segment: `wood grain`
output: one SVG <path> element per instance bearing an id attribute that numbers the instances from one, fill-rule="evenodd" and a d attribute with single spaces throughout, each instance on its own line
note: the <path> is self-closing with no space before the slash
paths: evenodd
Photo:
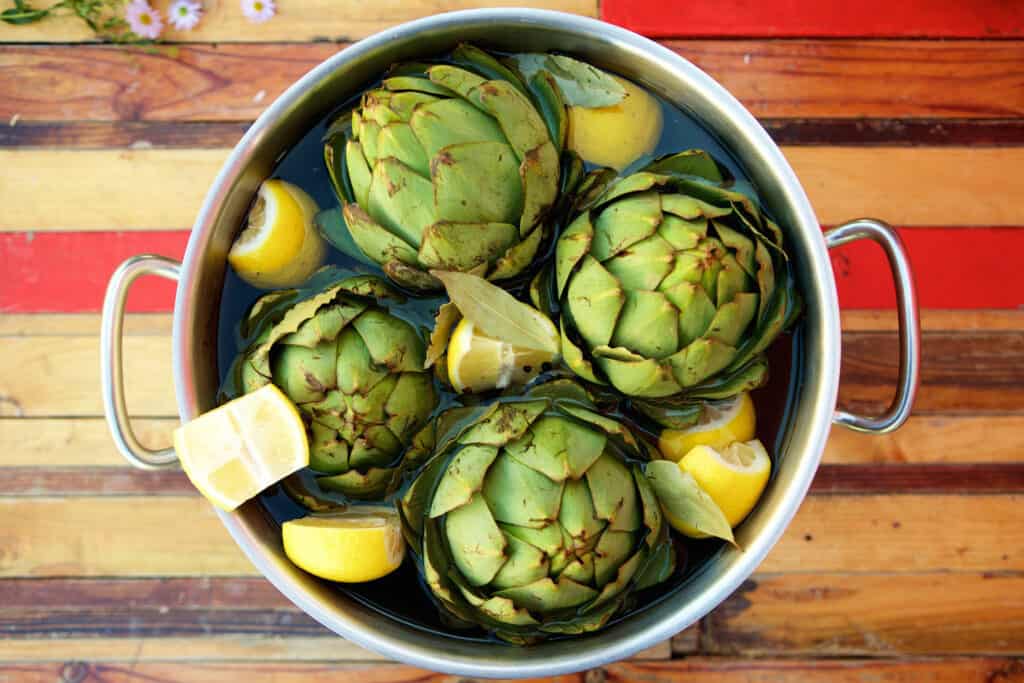
<path id="1" fill-rule="evenodd" d="M 6 120 L 17 114 L 20 121 L 156 121 L 179 120 L 216 122 L 253 120 L 294 81 L 345 46 L 321 43 L 317 44 L 267 44 L 168 46 L 152 49 L 109 46 L 9 46 L 0 53 L 0 91 L 15 95 L 0 102 L 0 119 Z M 46 87 L 26 88 L 24 82 L 39 81 Z"/>
<path id="2" fill-rule="evenodd" d="M 130 466 L 89 468 L 85 467 L 70 467 L 40 466 L 36 467 L 0 467 L 0 496 L 25 497 L 131 495 L 144 496 L 186 496 L 199 495 L 184 473 L 178 470 L 144 471 Z M 1006 484 L 1008 476 L 1004 475 L 992 481 Z M 934 481 L 939 479 L 933 475 L 927 480 Z"/>
<path id="3" fill-rule="evenodd" d="M 1024 224 L 1024 212 L 1003 198 L 1024 192 L 1024 178 L 1005 179 L 999 177 L 1024 160 L 1024 148 L 965 149 L 961 148 L 892 148 L 786 147 L 783 151 L 799 177 L 822 224 L 832 225 L 861 216 L 882 216 L 890 223 L 902 226 L 931 226 L 954 225 L 1005 226 Z"/>
<path id="4" fill-rule="evenodd" d="M 234 543 L 217 518 L 212 507 L 203 498 L 190 496 L 182 498 L 153 498 L 140 505 L 137 498 L 86 498 L 0 499 L 3 519 L 19 519 L 17 526 L 4 528 L 0 535 L 0 576 L 96 576 L 253 575 L 255 570 Z"/>
<path id="5" fill-rule="evenodd" d="M 884 216 L 891 223 L 903 226 L 1005 226 L 1024 225 L 1024 207 L 1007 199 L 1024 193 L 1024 177 L 1015 171 L 1024 163 L 1024 148 L 853 148 L 812 146 L 783 148 L 811 199 L 820 221 L 829 226 L 862 215 Z M 0 187 L 0 201 L 10 208 L 0 216 L 0 231 L 25 230 L 174 230 L 189 227 L 210 184 L 227 155 L 227 150 L 202 149 L 106 150 L 0 149 L 0 165 L 20 170 Z M 69 177 L 76 177 L 77 183 L 63 182 Z"/>
<path id="6" fill-rule="evenodd" d="M 664 43 L 712 75 L 760 119 L 817 119 L 1012 118 L 1024 115 L 1024 91 L 1021 87 L 1024 41 L 962 41 L 675 40 Z M 301 32 L 280 44 L 183 45 L 146 50 L 94 45 L 68 46 L 7 46 L 0 54 L 0 91 L 11 95 L 0 100 L 0 120 L 6 121 L 17 115 L 21 122 L 126 121 L 166 120 L 215 122 L 252 120 L 292 82 L 343 46 L 323 43 L 301 44 Z M 865 121 L 851 134 L 903 139 L 912 134 L 899 130 L 899 124 Z M 23 86 L 29 79 L 43 85 L 34 89 Z M 930 135 L 941 138 L 949 134 L 937 130 Z M 24 36 L 24 26 L 15 31 Z"/>
<path id="7" fill-rule="evenodd" d="M 261 662 L 199 663 L 182 664 L 118 662 L 103 664 L 80 662 L 56 663 L 50 664 L 24 664 L 10 667 L 3 672 L 5 682 L 18 683 L 51 683 L 55 680 L 82 683 L 199 683 L 221 683 L 225 681 L 245 681 L 249 683 L 336 683 L 340 681 L 357 681 L 361 683 L 477 683 L 485 680 L 440 674 L 421 669 L 391 664 L 371 666 L 345 663 L 304 663 L 270 664 Z M 531 683 L 586 683 L 589 679 L 584 672 L 540 679 L 515 679 Z M 487 679 L 497 681 L 513 679 Z"/>
<path id="8" fill-rule="evenodd" d="M 890 660 L 844 660 L 776 659 L 756 660 L 715 657 L 693 657 L 669 662 L 623 662 L 612 664 L 590 675 L 583 673 L 542 679 L 547 683 L 582 683 L 599 680 L 609 683 L 802 683 L 921 683 L 1010 683 L 1024 671 L 1022 660 L 1011 658 L 961 658 Z M 84 683 L 219 683 L 226 680 L 242 680 L 252 683 L 333 683 L 357 679 L 361 683 L 480 683 L 479 679 L 448 676 L 397 665 L 366 665 L 343 663 L 274 663 L 258 662 L 194 663 L 130 662 L 100 663 L 75 662 L 29 663 L 8 666 L 3 673 L 11 683 L 51 683 L 56 680 Z"/>
<path id="9" fill-rule="evenodd" d="M 886 660 L 786 659 L 747 659 L 716 657 L 691 657 L 684 660 L 667 663 L 647 662 L 641 663 L 623 662 L 605 667 L 606 683 L 624 683 L 638 681 L 646 683 L 806 683 L 810 681 L 817 683 L 940 683 L 994 683 L 1015 681 L 1024 671 L 1024 662 L 1014 658 L 958 658 Z"/>
<path id="10" fill-rule="evenodd" d="M 35 638 L 5 639 L 0 650 L 0 675 L 6 673 L 8 662 L 52 662 L 60 664 L 79 661 L 102 662 L 106 661 L 125 662 L 161 661 L 165 662 L 256 661 L 265 662 L 284 661 L 381 661 L 382 657 L 341 638 L 330 636 L 281 638 L 251 635 L 150 638 L 115 638 L 97 637 L 67 638 L 56 641 L 48 635 Z"/>
<path id="11" fill-rule="evenodd" d="M 860 655 L 893 657 L 904 655 L 1016 655 L 1024 650 L 1024 578 L 1019 574 L 986 573 L 956 574 L 940 573 L 921 574 L 847 574 L 755 576 L 708 617 L 702 643 L 707 653 L 730 655 L 762 656 L 774 654 L 828 656 Z"/>
<path id="12" fill-rule="evenodd" d="M 823 455 L 823 462 L 840 465 L 855 464 L 945 463 L 1014 463 L 1024 461 L 1024 415 L 926 415 L 914 416 L 897 431 L 883 435 L 871 435 L 855 432 L 839 426 L 833 427 Z"/>
<path id="13" fill-rule="evenodd" d="M 0 230 L 81 230 L 184 229 L 192 224 L 207 191 L 227 156 L 227 150 L 186 150 L 180 149 L 111 151 L 42 149 L 38 150 L 0 150 L 0 167 L 18 169 L 18 174 L 8 174 L 0 188 L 0 200 L 20 207 L 0 219 Z"/>
<path id="14" fill-rule="evenodd" d="M 924 308 L 919 311 L 921 328 L 925 331 L 1024 331 L 1024 309 L 955 309 L 949 310 Z M 895 331 L 898 327 L 898 319 L 895 309 L 843 309 L 840 313 L 843 332 L 882 331 Z M 0 320 L 0 331 L 4 325 Z"/>
<path id="15" fill-rule="evenodd" d="M 834 426 L 823 456 L 824 467 L 835 466 L 828 474 L 828 487 L 821 478 L 815 485 L 826 491 L 840 486 L 835 479 L 849 476 L 859 491 L 880 491 L 895 487 L 905 491 L 912 486 L 937 491 L 964 490 L 977 491 L 1014 489 L 1024 448 L 1024 416 L 989 416 L 914 416 L 897 432 L 879 436 L 860 434 Z M 129 468 L 113 446 L 105 420 L 98 418 L 39 418 L 31 419 L 4 419 L 0 426 L 0 494 L 57 495 L 63 492 L 76 495 L 137 493 L 171 495 L 189 493 L 188 485 L 180 474 L 164 473 L 158 475 Z M 177 418 L 136 419 L 132 425 L 142 443 L 153 449 L 169 446 L 171 430 L 179 424 Z M 958 479 L 968 465 L 968 480 Z M 910 466 L 890 470 L 891 465 Z"/>
<path id="16" fill-rule="evenodd" d="M 1009 412 L 1018 410 L 1024 403 L 1024 356 L 1024 336 L 1019 333 L 979 332 L 937 332 L 922 334 L 921 386 L 914 405 L 915 413 Z M 891 402 L 898 373 L 897 341 L 893 333 L 867 332 L 844 335 L 839 405 L 859 411 L 878 413 Z"/>
<path id="17" fill-rule="evenodd" d="M 1003 464 L 983 463 L 973 464 L 853 465 L 822 465 L 817 472 L 811 486 L 811 494 L 844 493 L 940 493 L 947 494 L 1002 493 L 1024 493 L 1024 461 Z M 73 486 L 79 482 L 77 477 L 67 484 L 62 480 L 53 482 L 54 486 L 66 486 L 73 491 L 80 491 Z M 26 481 L 22 486 L 29 487 L 33 481 L 31 473 L 23 473 Z M 18 479 L 18 473 L 13 473 L 13 479 Z M 87 489 L 84 493 L 91 493 L 92 489 Z"/>
<path id="18" fill-rule="evenodd" d="M 998 463 L 930 464 L 837 465 L 823 464 L 818 470 L 810 488 L 810 494 L 899 494 L 916 493 L 961 494 L 1024 493 L 1024 462 Z M 0 462 L 0 496 L 11 497 L 98 496 L 120 495 L 151 496 L 199 496 L 183 472 L 175 470 L 154 472 L 143 471 L 126 465 L 119 467 L 60 467 L 49 465 L 30 467 L 3 467 Z"/>
<path id="19" fill-rule="evenodd" d="M 1024 531 L 1017 522 L 1024 513 L 1024 496 L 1010 495 L 957 496 L 953 495 L 821 495 L 807 498 L 780 541 L 759 568 L 765 572 L 872 571 L 902 572 L 925 571 L 941 568 L 947 571 L 1024 571 Z"/>
<path id="20" fill-rule="evenodd" d="M 700 35 L 737 37 L 754 36 L 790 37 L 795 36 L 827 36 L 841 38 L 860 36 L 910 36 L 971 37 L 1008 37 L 1024 35 L 1024 11 L 1018 6 L 998 0 L 976 0 L 968 6 L 953 2 L 936 2 L 928 0 L 905 0 L 897 5 L 881 0 L 862 0 L 856 4 L 826 5 L 810 0 L 782 0 L 752 3 L 745 0 L 725 0 L 709 5 L 698 3 L 676 3 L 666 4 L 628 0 L 604 0 L 601 4 L 601 18 L 652 36 Z"/>
<path id="21" fill-rule="evenodd" d="M 104 419 L 96 417 L 61 419 L 1 419 L 0 424 L 0 468 L 102 468 L 106 471 L 113 466 L 126 466 L 125 461 L 115 448 L 110 436 L 109 429 Z M 180 422 L 175 417 L 160 419 L 133 419 L 133 428 L 141 443 L 150 448 L 165 448 L 171 445 L 171 432 Z"/>
<path id="22" fill-rule="evenodd" d="M 969 331 L 1014 332 L 1024 331 L 1024 310 L 1004 309 L 920 309 L 921 330 L 933 332 Z M 0 317 L 0 336 L 49 335 L 90 336 L 99 334 L 101 317 L 96 313 L 38 313 L 18 314 L 5 311 Z M 894 309 L 845 309 L 840 312 L 843 332 L 894 332 L 897 328 L 897 317 Z M 158 335 L 171 333 L 172 315 L 168 313 L 130 313 L 125 316 L 125 334 L 138 335 Z"/>
<path id="23" fill-rule="evenodd" d="M 1017 495 L 815 495 L 807 499 L 784 536 L 762 565 L 765 572 L 917 572 L 930 570 L 1024 572 L 1024 530 L 1018 522 L 1024 511 L 1024 497 Z M 0 534 L 0 577 L 252 576 L 256 573 L 222 528 L 211 507 L 200 496 L 181 497 L 150 497 L 143 506 L 133 497 L 0 498 L 0 515 L 20 522 Z M 69 539 L 64 543 L 52 543 L 53 538 Z"/>
<path id="24" fill-rule="evenodd" d="M 731 40 L 727 41 L 666 41 L 667 45 L 720 81 L 757 117 L 819 118 L 1004 117 L 1019 116 L 1024 110 L 1024 95 L 1020 88 L 1024 42 L 959 41 L 953 42 L 915 41 L 797 40 L 777 41 Z M 975 92 L 979 82 L 993 89 L 987 93 Z"/>
<path id="25" fill-rule="evenodd" d="M 70 313 L 20 314 L 5 312 L 0 317 L 0 336 L 50 335 L 55 336 L 97 336 L 100 332 L 100 316 L 95 313 Z M 124 319 L 124 334 L 129 335 L 149 334 L 166 335 L 171 333 L 172 317 L 169 313 L 147 314 L 128 313 Z"/>
<path id="26" fill-rule="evenodd" d="M 446 0 L 442 3 L 424 0 L 368 4 L 354 0 L 296 0 L 280 7 L 273 20 L 262 24 L 254 24 L 243 16 L 239 3 L 225 2 L 211 3 L 204 6 L 205 16 L 193 31 L 181 32 L 169 29 L 160 37 L 169 42 L 333 41 L 361 38 L 400 23 L 444 11 L 492 6 L 530 6 L 593 16 L 597 15 L 597 0 L 526 0 L 481 2 L 477 0 Z M 0 43 L 62 43 L 94 40 L 94 36 L 81 21 L 64 16 L 25 26 L 0 25 Z M 153 5 L 163 11 L 170 3 L 164 0 L 157 0 Z"/>
<path id="27" fill-rule="evenodd" d="M 168 121 L 58 122 L 24 122 L 19 119 L 16 125 L 0 126 L 0 147 L 8 148 L 25 147 L 57 147 L 66 149 L 153 148 L 221 148 L 234 146 L 249 127 L 249 121 L 192 121 L 188 122 Z M 993 136 L 1012 137 L 1015 125 L 976 126 L 972 123 L 958 128 L 960 144 L 967 144 L 964 140 L 972 141 L 976 144 L 987 144 Z M 925 144 L 943 144 L 944 137 L 930 136 Z M 798 135 L 798 130 L 787 126 L 787 137 L 792 138 Z M 1024 142 L 1024 125 L 1021 138 L 1018 142 Z M 822 133 L 810 139 L 820 140 Z"/>
<path id="28" fill-rule="evenodd" d="M 832 118 L 761 118 L 760 123 L 778 145 L 899 146 L 1020 146 L 1024 141 L 1024 119 L 946 119 L 930 118 L 924 119 L 898 118 Z M 33 138 L 34 131 L 28 130 L 25 135 L 8 134 L 14 144 Z M 79 135 L 65 135 L 62 139 L 69 145 L 74 139 L 89 140 L 88 128 Z M 187 130 L 192 126 L 183 126 L 189 134 L 201 139 L 199 132 L 192 133 Z M 4 144 L 4 134 L 0 128 L 0 145 Z M 59 138 L 59 131 L 53 131 L 54 140 Z M 113 140 L 120 140 L 123 136 L 112 135 Z"/>
<path id="29" fill-rule="evenodd" d="M 918 414 L 964 415 L 981 412 L 1009 413 L 1024 405 L 1024 336 L 1010 332 L 924 333 L 921 387 L 914 408 Z M 0 337 L 0 417 L 89 417 L 103 414 L 98 389 L 98 342 L 97 338 L 56 336 Z M 885 331 L 845 334 L 839 405 L 864 412 L 879 412 L 890 402 L 897 373 L 897 335 Z M 132 415 L 147 417 L 169 417 L 177 414 L 172 387 L 170 338 L 162 336 L 128 336 L 125 343 L 128 407 Z"/>
<path id="30" fill-rule="evenodd" d="M 70 417 L 102 415 L 99 387 L 98 339 L 87 337 L 55 337 L 0 337 L 0 417 Z M 123 339 L 127 402 L 130 414 L 145 417 L 164 417 L 176 415 L 171 364 L 171 339 L 166 336 L 130 336 Z"/>

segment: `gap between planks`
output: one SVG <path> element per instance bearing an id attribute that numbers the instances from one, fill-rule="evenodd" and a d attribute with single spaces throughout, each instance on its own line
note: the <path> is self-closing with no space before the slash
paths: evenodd
<path id="1" fill-rule="evenodd" d="M 783 537 L 761 566 L 762 571 L 806 574 L 827 572 L 866 573 L 885 571 L 893 574 L 931 572 L 1024 572 L 1024 527 L 1018 523 L 1024 510 L 1023 495 L 831 495 L 807 497 Z M 211 506 L 199 497 L 150 497 L 141 505 L 137 497 L 92 497 L 0 498 L 0 518 L 20 520 L 0 537 L 0 577 L 253 576 L 256 571 L 228 536 Z M 736 535 L 741 545 L 748 540 L 741 526 Z M 67 543 L 52 543 L 53 538 L 75 539 Z"/>
<path id="2" fill-rule="evenodd" d="M 843 494 L 915 494 L 919 493 L 971 495 L 975 494 L 1024 493 L 1024 462 L 998 463 L 983 463 L 842 465 L 823 464 L 818 469 L 809 491 L 810 495 Z M 177 469 L 148 472 L 124 464 L 120 467 L 58 466 L 53 465 L 20 467 L 5 466 L 6 457 L 0 460 L 0 497 L 153 496 L 199 496 L 183 472 Z M 111 450 L 111 445 L 104 443 L 105 450 Z M 0 423 L 6 429 L 11 425 Z"/>
<path id="3" fill-rule="evenodd" d="M 760 123 L 778 145 L 791 146 L 805 145 L 868 146 L 946 146 L 995 147 L 1024 145 L 1024 119 L 919 119 L 761 118 Z M 224 148 L 236 145 L 252 121 L 122 121 L 104 122 L 82 121 L 24 121 L 19 118 L 16 126 L 0 126 L 0 148 L 51 148 L 74 149 Z"/>
<path id="4" fill-rule="evenodd" d="M 797 147 L 782 148 L 806 190 L 822 224 L 833 225 L 863 215 L 879 216 L 899 226 L 932 226 L 955 225 L 1002 226 L 1024 225 L 1024 207 L 1007 199 L 1024 194 L 1024 177 L 1016 171 L 1024 164 L 1024 147 L 991 148 Z M 20 169 L 0 187 L 0 204 L 8 207 L 0 217 L 0 231 L 175 230 L 192 223 L 203 199 L 227 155 L 226 149 L 78 150 L 46 149 L 0 149 L 0 167 Z M 56 195 L 50 190 L 68 176 L 79 180 Z"/>

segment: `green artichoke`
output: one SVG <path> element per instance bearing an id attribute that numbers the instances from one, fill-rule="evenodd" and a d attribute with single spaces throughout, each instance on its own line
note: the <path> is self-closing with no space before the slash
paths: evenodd
<path id="1" fill-rule="evenodd" d="M 304 299 L 292 291 L 272 292 L 255 302 L 247 327 L 254 330 L 255 340 L 243 353 L 236 368 L 240 389 L 246 393 L 273 382 L 296 404 L 309 429 L 311 467 L 327 476 L 317 478 L 322 487 L 355 498 L 381 498 L 398 480 L 402 455 L 415 433 L 425 424 L 439 402 L 431 374 L 424 370 L 425 343 L 413 325 L 387 311 L 384 302 L 398 303 L 402 299 L 384 280 L 370 276 L 353 276 L 334 281 Z"/>
<path id="2" fill-rule="evenodd" d="M 528 643 L 553 634 L 576 634 L 600 629 L 637 590 L 664 581 L 674 570 L 675 555 L 658 502 L 640 467 L 647 453 L 622 424 L 599 414 L 582 388 L 564 379 L 540 386 L 522 398 L 505 398 L 484 408 L 454 409 L 435 422 L 433 453 L 400 504 L 408 543 L 420 557 L 424 578 L 434 597 L 449 617 L 482 627 L 511 642 Z"/>
<path id="3" fill-rule="evenodd" d="M 767 377 L 767 364 L 762 353 L 799 311 L 780 228 L 763 214 L 753 198 L 731 187 L 712 158 L 703 151 L 691 150 L 659 159 L 641 171 L 612 182 L 595 193 L 592 186 L 581 210 L 557 241 L 555 261 L 555 294 L 562 310 L 561 331 L 564 357 L 574 372 L 593 382 L 609 383 L 625 395 L 645 399 L 677 396 L 688 400 L 724 398 L 760 385 Z"/>
<path id="4" fill-rule="evenodd" d="M 566 116 L 557 87 L 545 71 L 527 81 L 485 52 L 465 44 L 454 51 L 449 64 L 405 65 L 363 95 L 358 106 L 331 127 L 325 148 L 325 160 L 336 191 L 342 201 L 348 231 L 358 248 L 398 284 L 417 290 L 441 289 L 441 284 L 427 272 L 432 269 L 478 273 L 496 281 L 520 274 L 533 260 L 547 231 L 547 216 L 559 193 L 560 155 L 564 145 Z M 327 229 L 325 237 L 344 250 L 345 237 Z"/>

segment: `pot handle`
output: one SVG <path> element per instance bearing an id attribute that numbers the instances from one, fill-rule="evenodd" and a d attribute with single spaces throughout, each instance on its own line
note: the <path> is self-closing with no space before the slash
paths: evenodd
<path id="1" fill-rule="evenodd" d="M 131 428 L 125 403 L 122 358 L 122 337 L 125 302 L 130 287 L 137 278 L 144 275 L 155 275 L 173 280 L 179 280 L 181 268 L 180 262 L 156 255 L 139 255 L 125 260 L 113 273 L 107 287 L 102 314 L 100 345 L 100 362 L 102 393 L 105 416 L 116 446 L 124 458 L 137 468 L 150 470 L 166 468 L 173 465 L 177 460 L 174 449 L 151 450 L 140 444 Z"/>
<path id="2" fill-rule="evenodd" d="M 919 381 L 920 363 L 920 324 L 913 276 L 903 243 L 894 229 L 884 222 L 872 219 L 863 218 L 846 223 L 824 233 L 827 247 L 831 249 L 862 239 L 871 239 L 881 246 L 888 259 L 895 285 L 899 323 L 898 327 L 900 351 L 898 384 L 895 397 L 889 407 L 882 415 L 875 417 L 865 417 L 842 411 L 836 411 L 832 421 L 856 431 L 877 434 L 888 433 L 900 427 L 909 417 Z"/>

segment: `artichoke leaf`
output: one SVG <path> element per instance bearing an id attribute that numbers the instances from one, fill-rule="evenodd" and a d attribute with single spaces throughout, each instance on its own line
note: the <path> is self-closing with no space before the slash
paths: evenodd
<path id="1" fill-rule="evenodd" d="M 676 174 L 696 176 L 717 183 L 721 182 L 725 179 L 718 164 L 705 150 L 697 149 L 691 149 L 661 157 L 644 168 L 645 171 L 661 175 L 672 175 Z"/>
<path id="2" fill-rule="evenodd" d="M 520 53 L 512 57 L 520 71 L 528 81 L 545 72 L 552 77 L 563 95 L 566 105 L 588 108 L 607 107 L 616 105 L 626 97 L 625 89 L 609 74 L 587 63 L 566 56 L 541 53 Z"/>
<path id="3" fill-rule="evenodd" d="M 317 483 L 325 490 L 338 492 L 355 499 L 380 499 L 394 482 L 396 471 L 392 468 L 371 468 L 364 472 L 353 469 L 341 474 L 317 477 Z"/>

